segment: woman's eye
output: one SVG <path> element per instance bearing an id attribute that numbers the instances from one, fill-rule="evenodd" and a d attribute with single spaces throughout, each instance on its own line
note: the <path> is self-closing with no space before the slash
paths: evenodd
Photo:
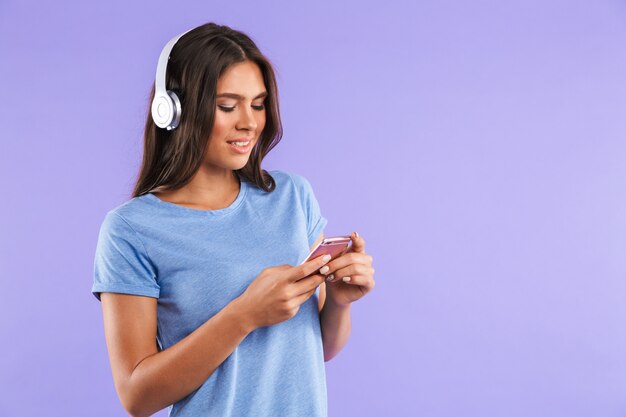
<path id="1" fill-rule="evenodd" d="M 234 107 L 231 107 L 220 105 L 217 106 L 223 111 L 226 112 L 232 112 L 234 109 Z M 260 111 L 264 110 L 265 109 L 265 105 L 259 105 L 257 106 L 252 106 L 255 110 Z"/>

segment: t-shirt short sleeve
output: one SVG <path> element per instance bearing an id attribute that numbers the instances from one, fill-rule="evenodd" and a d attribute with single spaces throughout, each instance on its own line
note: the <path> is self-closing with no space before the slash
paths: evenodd
<path id="1" fill-rule="evenodd" d="M 112 292 L 148 296 L 158 298 L 160 293 L 160 288 L 157 283 L 155 269 L 149 258 L 145 248 L 137 233 L 121 215 L 110 211 L 105 217 L 100 229 L 94 262 L 94 277 L 92 292 L 99 301 L 101 292 Z"/>
<path id="2" fill-rule="evenodd" d="M 304 177 L 297 174 L 291 173 L 290 175 L 296 187 L 307 221 L 307 233 L 309 246 L 312 246 L 326 226 L 328 221 L 321 213 L 319 204 L 315 196 L 310 182 Z"/>

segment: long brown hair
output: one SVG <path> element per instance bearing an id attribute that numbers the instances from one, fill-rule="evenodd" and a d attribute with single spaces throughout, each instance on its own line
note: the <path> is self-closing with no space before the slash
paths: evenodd
<path id="1" fill-rule="evenodd" d="M 137 197 L 153 191 L 175 190 L 187 184 L 200 167 L 204 157 L 214 122 L 218 79 L 230 65 L 246 61 L 255 62 L 261 70 L 268 94 L 266 98 L 266 121 L 265 126 L 245 166 L 235 171 L 245 180 L 268 192 L 274 191 L 276 184 L 270 174 L 261 168 L 263 158 L 281 141 L 283 131 L 280 118 L 277 85 L 273 67 L 249 36 L 228 26 L 207 23 L 190 31 L 180 38 L 172 50 L 168 61 L 166 85 L 167 89 L 175 91 L 181 100 L 182 114 L 178 128 L 170 131 L 157 127 L 151 117 L 150 106 L 155 93 L 154 83 L 151 90 L 144 133 L 144 152 L 141 166 L 132 196 Z"/>

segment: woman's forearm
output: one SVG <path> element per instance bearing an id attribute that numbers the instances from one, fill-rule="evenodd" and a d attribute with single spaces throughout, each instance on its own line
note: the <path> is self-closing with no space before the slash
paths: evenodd
<path id="1" fill-rule="evenodd" d="M 128 379 L 124 388 L 126 401 L 125 408 L 133 417 L 148 416 L 187 396 L 205 382 L 253 329 L 246 320 L 241 307 L 236 299 L 190 334 L 172 346 L 142 360 L 135 368 Z"/>
<path id="2" fill-rule="evenodd" d="M 340 350 L 344 347 L 349 337 L 351 330 L 350 304 L 343 306 L 334 304 L 327 298 L 320 313 L 320 322 L 322 334 L 324 356 L 324 360 L 328 361 L 338 354 Z"/>

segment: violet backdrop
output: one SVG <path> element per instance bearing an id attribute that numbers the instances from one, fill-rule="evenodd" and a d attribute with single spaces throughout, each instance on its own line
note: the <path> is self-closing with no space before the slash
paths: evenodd
<path id="1" fill-rule="evenodd" d="M 285 135 L 279 146 L 267 157 L 265 168 L 294 171 L 309 178 L 328 222 L 326 236 L 357 231 L 365 238 L 376 269 L 376 289 L 353 306 L 353 330 L 347 346 L 327 366 L 330 416 L 607 417 L 626 415 L 626 2 L 614 0 L 408 1 L 337 2 L 79 1 L 44 2 L 5 0 L 0 4 L 0 73 L 4 98 L 0 103 L 0 176 L 3 196 L 0 208 L 0 330 L 6 342 L 0 349 L 0 416 L 125 416 L 115 393 L 105 343 L 100 305 L 90 292 L 97 232 L 106 212 L 129 198 L 142 153 L 141 135 L 159 52 L 171 36 L 212 20 L 248 33 L 277 68 Z"/>

